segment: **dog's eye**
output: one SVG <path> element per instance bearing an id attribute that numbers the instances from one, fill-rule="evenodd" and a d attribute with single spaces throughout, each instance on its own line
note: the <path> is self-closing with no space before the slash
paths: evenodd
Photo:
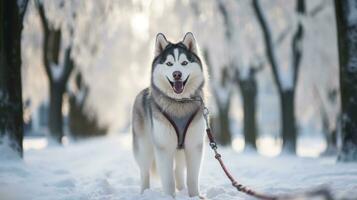
<path id="1" fill-rule="evenodd" d="M 166 65 L 168 66 L 172 66 L 174 64 L 171 62 L 167 62 Z"/>
<path id="2" fill-rule="evenodd" d="M 188 62 L 186 61 L 184 61 L 180 64 L 184 66 L 188 64 Z"/>

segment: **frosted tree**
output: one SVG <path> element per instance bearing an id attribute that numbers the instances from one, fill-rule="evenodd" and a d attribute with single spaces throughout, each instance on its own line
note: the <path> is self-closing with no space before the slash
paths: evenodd
<path id="1" fill-rule="evenodd" d="M 43 63 L 45 68 L 49 83 L 49 132 L 51 141 L 58 143 L 62 143 L 61 142 L 63 135 L 63 121 L 62 112 L 63 96 L 66 90 L 67 83 L 74 66 L 74 62 L 71 56 L 71 46 L 67 47 L 65 51 L 63 62 L 59 62 L 59 58 L 61 47 L 62 35 L 61 28 L 53 26 L 46 16 L 45 9 L 43 3 L 37 0 L 36 1 L 36 6 L 37 6 L 44 34 L 43 41 Z"/>
<path id="2" fill-rule="evenodd" d="M 0 145 L 10 146 L 15 151 L 22 157 L 23 153 L 22 141 L 23 137 L 23 111 L 22 96 L 21 73 L 21 34 L 23 26 L 23 19 L 28 3 L 26 0 L 19 0 L 17 1 L 1 1 L 0 6 L 0 83 Z"/>
<path id="3" fill-rule="evenodd" d="M 232 18 L 243 21 L 243 16 L 239 16 L 235 17 L 227 8 L 229 6 L 229 2 L 223 2 L 222 0 L 217 2 L 219 10 L 222 15 L 225 26 L 225 34 L 228 45 L 232 52 L 230 64 L 233 70 L 233 80 L 238 86 L 242 97 L 243 117 L 243 130 L 245 141 L 245 147 L 251 147 L 256 150 L 256 140 L 258 132 L 256 116 L 257 106 L 257 98 L 258 90 L 256 76 L 259 71 L 261 71 L 263 65 L 257 57 L 253 58 L 249 55 L 242 55 L 245 50 L 237 51 L 237 49 L 243 49 L 245 44 L 238 44 L 240 43 L 244 43 L 244 40 L 249 40 L 243 32 L 249 32 L 243 28 L 245 22 L 235 23 L 233 22 Z M 238 12 L 240 12 L 244 9 L 247 9 L 242 1 L 240 4 L 241 9 Z M 257 55 L 254 49 L 250 51 L 251 55 Z M 249 21 L 246 19 L 247 26 L 251 25 Z M 250 13 L 242 13 L 248 17 Z M 248 60 L 247 64 L 241 60 Z M 237 37 L 242 39 L 238 41 Z M 239 25 L 239 29 L 235 27 Z M 254 40 L 258 40 L 255 37 Z"/>
<path id="4" fill-rule="evenodd" d="M 300 65 L 302 54 L 302 41 L 304 33 L 304 30 L 302 22 L 302 16 L 305 12 L 305 4 L 304 0 L 296 0 L 296 12 L 299 17 L 296 25 L 296 29 L 291 42 L 291 58 L 289 72 L 290 70 L 289 77 L 283 77 L 281 70 L 282 66 L 278 60 L 276 53 L 276 48 L 272 36 L 271 30 L 258 0 L 253 0 L 252 3 L 258 21 L 261 26 L 265 42 L 266 54 L 273 72 L 273 77 L 278 89 L 280 99 L 281 111 L 281 127 L 283 142 L 283 149 L 287 152 L 294 153 L 296 152 L 297 136 L 297 131 L 295 113 L 295 92 L 297 84 Z"/>
<path id="5" fill-rule="evenodd" d="M 354 0 L 347 0 L 345 1 L 335 0 L 335 5 L 337 22 L 339 54 L 340 74 L 341 106 L 342 104 L 341 119 L 341 126 L 343 137 L 343 146 L 338 158 L 341 161 L 357 161 L 357 2 Z"/>

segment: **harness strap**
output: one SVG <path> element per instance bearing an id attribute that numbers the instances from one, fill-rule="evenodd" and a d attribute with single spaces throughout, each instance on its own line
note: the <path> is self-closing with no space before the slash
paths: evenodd
<path id="1" fill-rule="evenodd" d="M 164 116 L 170 123 L 173 127 L 175 131 L 177 138 L 178 143 L 177 148 L 178 149 L 183 149 L 184 147 L 185 139 L 187 131 L 189 127 L 189 126 L 198 112 L 199 110 L 199 108 L 196 109 L 189 118 L 186 124 L 185 125 L 182 137 L 182 139 L 180 142 L 180 136 L 179 129 L 177 125 L 170 115 L 161 107 L 158 104 L 155 100 L 153 100 L 155 105 Z"/>

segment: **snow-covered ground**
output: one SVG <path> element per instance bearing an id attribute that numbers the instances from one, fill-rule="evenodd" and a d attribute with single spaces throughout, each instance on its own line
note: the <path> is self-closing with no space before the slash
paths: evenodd
<path id="1" fill-rule="evenodd" d="M 102 200 L 111 199 L 141 200 L 148 199 L 173 199 L 162 194 L 158 179 L 152 181 L 152 189 L 146 191 L 143 195 L 139 195 L 139 172 L 132 155 L 130 135 L 114 136 L 77 143 L 70 143 L 62 147 L 44 147 L 45 139 L 26 139 L 24 161 L 15 160 L 0 160 L 0 200 L 20 199 L 61 200 L 98 199 Z M 230 149 L 220 148 L 223 158 L 239 181 L 261 192 L 277 194 L 293 193 L 307 191 L 322 185 L 327 186 L 332 190 L 334 195 L 339 198 L 343 197 L 352 199 L 357 197 L 357 163 L 336 163 L 334 157 L 316 158 L 307 158 L 283 156 L 273 157 L 266 157 L 253 153 L 238 153 Z M 236 191 L 224 176 L 210 149 L 207 148 L 202 168 L 201 181 L 201 192 L 208 199 L 249 199 L 249 197 Z M 178 193 L 176 199 L 188 199 L 186 190 Z"/>

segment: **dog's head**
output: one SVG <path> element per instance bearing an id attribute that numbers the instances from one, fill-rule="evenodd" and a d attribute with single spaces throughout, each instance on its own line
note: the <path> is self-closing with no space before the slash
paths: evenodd
<path id="1" fill-rule="evenodd" d="M 163 34 L 159 33 L 156 38 L 155 51 L 155 57 L 152 66 L 152 86 L 171 98 L 179 99 L 184 98 L 189 98 L 196 94 L 203 86 L 204 82 L 204 74 L 201 60 L 198 55 L 198 50 L 195 39 L 192 33 L 188 32 L 184 37 L 182 41 L 178 43 L 172 43 L 168 41 Z"/>

